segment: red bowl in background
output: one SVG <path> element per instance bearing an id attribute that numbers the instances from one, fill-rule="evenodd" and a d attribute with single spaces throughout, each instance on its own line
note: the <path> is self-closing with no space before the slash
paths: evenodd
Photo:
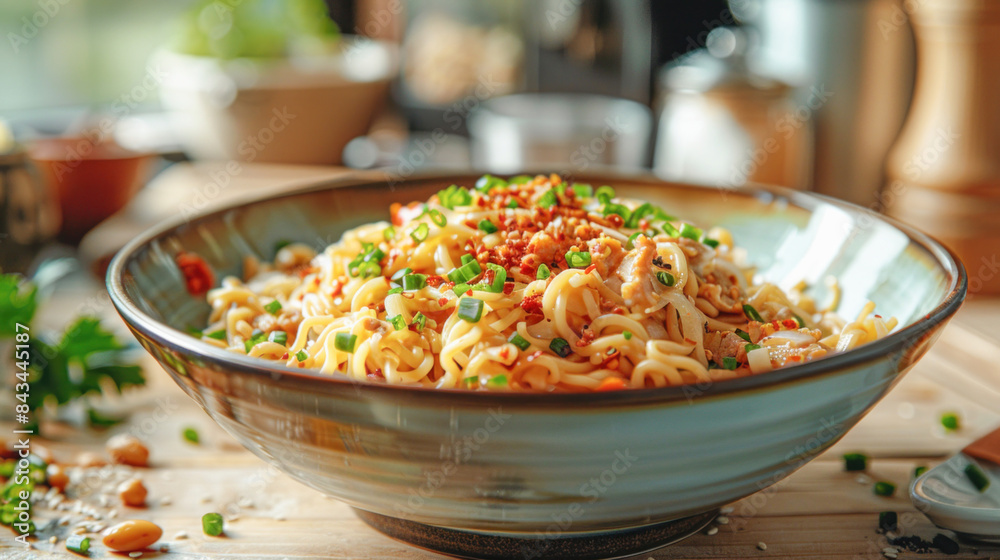
<path id="1" fill-rule="evenodd" d="M 62 224 L 58 237 L 60 241 L 76 245 L 90 229 L 125 206 L 141 185 L 146 177 L 152 155 L 128 150 L 112 142 L 96 142 L 91 139 L 79 137 L 45 139 L 36 141 L 29 147 L 29 155 L 58 201 L 62 215 Z"/>

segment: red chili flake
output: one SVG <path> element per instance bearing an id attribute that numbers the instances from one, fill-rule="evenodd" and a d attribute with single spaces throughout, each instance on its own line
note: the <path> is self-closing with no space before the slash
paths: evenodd
<path id="1" fill-rule="evenodd" d="M 501 349 L 500 353 L 500 357 L 505 360 L 509 358 L 509 347 L 505 346 Z"/>
<path id="2" fill-rule="evenodd" d="M 185 279 L 186 288 L 189 293 L 196 296 L 205 294 L 215 283 L 214 275 L 211 269 L 205 261 L 198 255 L 193 253 L 179 252 L 175 257 L 175 262 Z"/>
<path id="3" fill-rule="evenodd" d="M 368 372 L 365 376 L 371 380 L 378 381 L 384 381 L 385 377 L 381 369 L 377 369 L 372 372 Z"/>
<path id="4" fill-rule="evenodd" d="M 882 315 L 876 314 L 873 316 L 876 318 L 882 319 L 884 317 L 880 316 Z"/>
<path id="5" fill-rule="evenodd" d="M 792 355 L 788 357 L 788 361 L 793 362 L 797 362 L 801 361 L 801 357 L 797 355 Z"/>
<path id="6" fill-rule="evenodd" d="M 432 287 L 436 287 L 440 285 L 445 282 L 445 278 L 441 276 L 437 275 L 428 275 L 426 281 L 427 285 Z"/>
<path id="7" fill-rule="evenodd" d="M 313 283 L 315 286 L 319 286 L 321 282 L 321 280 L 318 276 L 313 279 Z"/>
<path id="8" fill-rule="evenodd" d="M 647 219 L 643 218 L 639 220 L 639 229 L 642 231 L 649 229 L 650 225 L 649 221 Z"/>
<path id="9" fill-rule="evenodd" d="M 473 290 L 470 288 L 466 293 L 465 295 L 468 296 L 472 296 L 473 294 Z"/>
<path id="10" fill-rule="evenodd" d="M 439 306 L 444 307 L 447 303 L 449 298 L 443 297 L 438 300 L 438 302 Z"/>
<path id="11" fill-rule="evenodd" d="M 796 329 L 798 328 L 798 324 L 795 320 L 791 319 L 784 319 L 781 324 L 787 329 Z"/>
<path id="12" fill-rule="evenodd" d="M 582 332 L 580 339 L 575 343 L 577 347 L 585 347 L 592 343 L 596 337 L 596 333 L 591 329 L 589 327 L 585 327 Z"/>
<path id="13" fill-rule="evenodd" d="M 542 294 L 536 294 L 524 298 L 519 306 L 528 314 L 542 313 Z"/>
<path id="14" fill-rule="evenodd" d="M 538 350 L 527 356 L 526 361 L 530 362 L 539 357 L 543 355 L 543 351 L 539 350 Z"/>
<path id="15" fill-rule="evenodd" d="M 585 274 L 589 274 L 595 270 L 597 269 L 597 264 L 595 263 L 590 265 L 585 269 Z"/>
<path id="16" fill-rule="evenodd" d="M 339 296 L 342 292 L 343 286 L 342 282 L 339 279 L 334 281 L 333 286 L 330 293 L 331 298 L 335 298 Z"/>
<path id="17" fill-rule="evenodd" d="M 624 221 L 622 217 L 616 214 L 610 214 L 607 218 L 609 222 L 613 227 L 618 228 L 622 227 Z"/>
<path id="18" fill-rule="evenodd" d="M 289 358 L 289 354 L 287 352 L 283 354 L 280 359 L 285 360 L 286 360 Z"/>
<path id="19" fill-rule="evenodd" d="M 492 268 L 488 268 L 484 274 L 484 283 L 492 285 L 493 281 L 495 277 L 496 273 Z"/>
<path id="20" fill-rule="evenodd" d="M 511 294 L 513 290 L 515 285 L 514 282 L 505 282 L 503 289 L 503 293 L 506 295 L 510 295 Z"/>

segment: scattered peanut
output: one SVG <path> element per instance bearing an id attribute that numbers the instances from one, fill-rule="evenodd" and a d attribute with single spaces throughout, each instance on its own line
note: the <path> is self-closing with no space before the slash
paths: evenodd
<path id="1" fill-rule="evenodd" d="M 127 506 L 134 507 L 141 507 L 145 506 L 147 494 L 147 490 L 140 479 L 133 478 L 121 483 L 117 489 L 118 495 L 122 503 Z"/>
<path id="2" fill-rule="evenodd" d="M 140 467 L 144 467 L 148 465 L 149 452 L 145 445 L 136 437 L 126 434 L 119 434 L 109 439 L 106 445 L 106 449 L 114 463 Z"/>
<path id="3" fill-rule="evenodd" d="M 105 532 L 102 541 L 104 545 L 113 550 L 124 552 L 135 551 L 149 547 L 162 536 L 162 528 L 148 521 L 142 520 L 128 520 L 112 527 Z"/>
<path id="4" fill-rule="evenodd" d="M 98 467 L 105 466 L 107 463 L 104 458 L 97 454 L 92 452 L 83 452 L 76 456 L 75 464 L 81 467 Z"/>
<path id="5" fill-rule="evenodd" d="M 46 468 L 46 474 L 47 482 L 50 488 L 54 488 L 61 492 L 65 491 L 65 489 L 69 482 L 69 478 L 66 472 L 61 466 L 54 464 L 49 464 Z"/>

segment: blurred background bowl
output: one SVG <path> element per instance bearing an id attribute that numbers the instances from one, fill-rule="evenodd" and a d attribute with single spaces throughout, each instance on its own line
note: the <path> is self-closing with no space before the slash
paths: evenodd
<path id="1" fill-rule="evenodd" d="M 397 47 L 389 43 L 344 35 L 337 53 L 263 59 L 224 59 L 183 54 L 163 49 L 153 57 L 153 63 L 164 75 L 160 88 L 160 98 L 185 151 L 195 159 L 250 161 L 295 164 L 340 164 L 344 146 L 353 138 L 365 134 L 382 105 L 390 82 L 397 72 Z"/>
<path id="2" fill-rule="evenodd" d="M 702 385 L 590 394 L 486 393 L 353 383 L 341 375 L 323 375 L 233 353 L 200 342 L 184 331 L 204 327 L 210 309 L 204 298 L 189 295 L 174 259 L 179 251 L 199 253 L 219 277 L 240 274 L 244 256 L 273 259 L 275 242 L 294 239 L 320 248 L 338 239 L 344 230 L 386 217 L 389 202 L 419 200 L 450 184 L 473 184 L 477 176 L 422 177 L 393 185 L 358 181 L 326 184 L 164 225 L 133 240 L 113 260 L 106 280 L 114 304 L 132 332 L 181 387 L 246 448 L 299 481 L 354 506 L 365 521 L 394 536 L 449 553 L 485 557 L 489 547 L 509 547 L 486 558 L 523 554 L 538 545 L 551 554 L 563 537 L 605 542 L 604 556 L 639 551 L 678 537 L 656 532 L 676 519 L 700 515 L 778 482 L 839 440 L 925 352 L 965 297 L 967 281 L 963 267 L 948 250 L 921 233 L 851 205 L 815 195 L 778 188 L 713 189 L 646 179 L 580 177 L 593 183 L 614 185 L 620 195 L 646 198 L 693 222 L 728 227 L 763 279 L 785 288 L 805 280 L 819 302 L 831 296 L 822 279 L 831 274 L 840 279 L 841 313 L 850 318 L 872 299 L 882 315 L 898 317 L 901 327 L 883 339 L 847 353 L 765 374 Z"/>

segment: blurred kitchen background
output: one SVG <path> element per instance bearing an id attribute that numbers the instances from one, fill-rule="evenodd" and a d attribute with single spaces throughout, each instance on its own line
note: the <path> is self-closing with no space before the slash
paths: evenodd
<path id="1" fill-rule="evenodd" d="M 992 98 L 1000 81 L 1000 1 L 946 0 L 416 0 L 236 0 L 149 2 L 118 0 L 5 0 L 0 6 L 0 270 L 28 272 L 51 256 L 71 252 L 97 273 L 120 245 L 161 219 L 194 213 L 241 197 L 361 171 L 394 183 L 430 170 L 471 168 L 498 173 L 544 170 L 562 173 L 643 173 L 730 190 L 751 181 L 832 195 L 912 223 L 958 249 L 970 271 L 972 293 L 1000 291 L 1000 104 Z"/>

